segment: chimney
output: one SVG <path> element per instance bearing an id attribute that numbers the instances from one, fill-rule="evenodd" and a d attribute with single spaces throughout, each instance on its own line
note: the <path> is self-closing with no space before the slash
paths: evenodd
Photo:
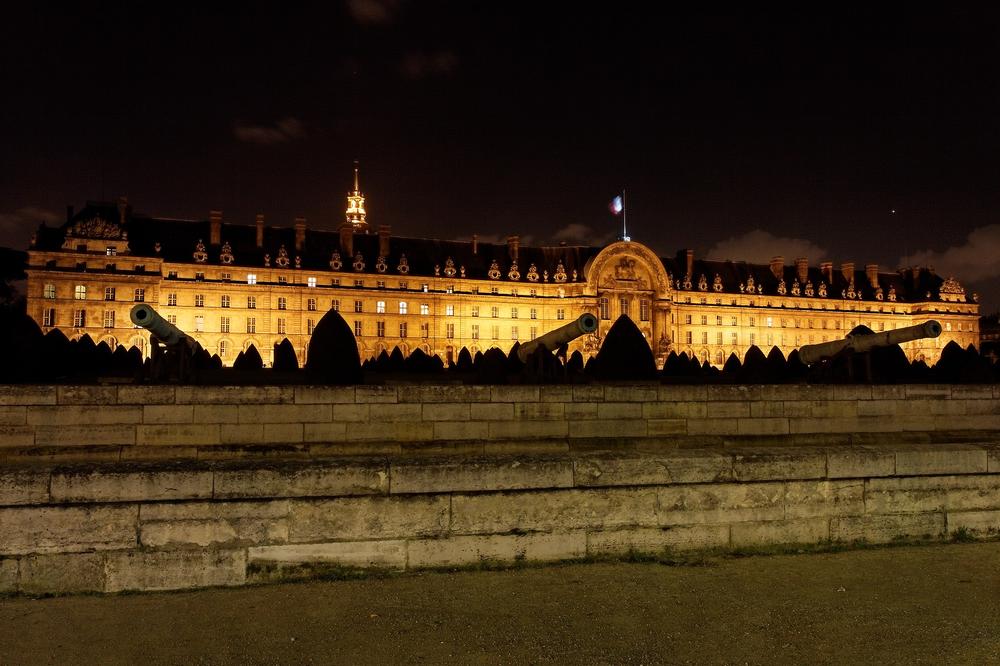
<path id="1" fill-rule="evenodd" d="M 124 226 L 129 208 L 128 201 L 126 197 L 120 197 L 118 201 L 119 221 L 120 225 Z"/>
<path id="2" fill-rule="evenodd" d="M 693 249 L 685 249 L 686 263 L 686 276 L 689 278 L 693 276 L 693 271 L 694 253 Z"/>
<path id="3" fill-rule="evenodd" d="M 339 230 L 340 236 L 340 245 L 343 258 L 346 263 L 354 256 L 353 247 L 353 238 L 354 230 L 350 222 L 341 226 Z"/>
<path id="4" fill-rule="evenodd" d="M 221 245 L 221 235 L 222 211 L 210 211 L 210 245 Z"/>
<path id="5" fill-rule="evenodd" d="M 820 270 L 827 284 L 832 284 L 833 280 L 833 262 L 820 262 Z"/>
<path id="6" fill-rule="evenodd" d="M 519 235 L 511 235 L 513 236 L 508 236 L 507 240 L 509 253 L 511 259 L 516 262 L 518 258 L 519 250 Z"/>
<path id="7" fill-rule="evenodd" d="M 773 256 L 770 262 L 770 269 L 772 273 L 777 279 L 781 279 L 783 274 L 784 264 L 784 260 L 783 256 Z"/>
<path id="8" fill-rule="evenodd" d="M 74 212 L 74 206 L 72 205 L 67 205 L 66 209 L 67 213 L 67 222 L 71 221 L 75 213 Z"/>
<path id="9" fill-rule="evenodd" d="M 805 284 L 808 278 L 808 268 L 809 266 L 807 258 L 797 258 L 795 261 L 796 271 L 797 277 L 800 284 Z"/>
<path id="10" fill-rule="evenodd" d="M 841 271 L 845 281 L 849 282 L 854 279 L 854 274 L 855 268 L 853 262 L 844 262 L 841 266 Z"/>
<path id="11" fill-rule="evenodd" d="M 259 248 L 263 248 L 264 240 L 264 224 L 265 216 L 262 214 L 256 214 L 256 246 Z"/>
<path id="12" fill-rule="evenodd" d="M 878 287 L 878 282 L 879 264 L 867 264 L 865 269 L 868 280 L 872 287 Z"/>
<path id="13" fill-rule="evenodd" d="M 478 235 L 473 233 L 472 238 L 472 251 L 473 255 L 478 254 Z"/>
<path id="14" fill-rule="evenodd" d="M 295 236 L 295 248 L 297 252 L 301 252 L 304 247 L 306 227 L 306 218 L 302 217 L 296 217 L 294 222 Z"/>
<path id="15" fill-rule="evenodd" d="M 379 255 L 387 259 L 390 254 L 390 235 L 391 227 L 388 225 L 379 225 L 378 229 L 379 245 Z"/>

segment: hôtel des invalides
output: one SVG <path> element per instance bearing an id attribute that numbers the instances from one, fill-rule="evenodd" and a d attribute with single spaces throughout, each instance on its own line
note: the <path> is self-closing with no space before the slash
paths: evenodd
<path id="1" fill-rule="evenodd" d="M 954 278 L 943 279 L 928 268 L 881 273 L 877 264 L 834 263 L 776 257 L 767 265 L 698 259 L 690 249 L 664 258 L 637 241 L 621 240 L 602 247 L 565 245 L 525 246 L 513 235 L 504 243 L 416 238 L 394 235 L 388 225 L 370 225 L 355 168 L 354 187 L 347 197 L 346 219 L 337 231 L 311 230 L 302 217 L 285 226 L 269 225 L 261 214 L 254 221 L 228 220 L 213 210 L 207 220 L 176 220 L 138 214 L 123 198 L 117 204 L 90 202 L 58 228 L 40 227 L 29 250 L 27 311 L 46 332 L 58 327 L 71 339 L 87 334 L 95 341 L 129 345 L 149 353 L 148 332 L 133 326 L 128 313 L 135 302 L 146 302 L 229 366 L 239 352 L 253 343 L 269 365 L 274 344 L 288 337 L 303 362 L 312 329 L 329 309 L 336 309 L 354 330 L 363 360 L 399 346 L 405 354 L 418 347 L 448 362 L 465 346 L 472 352 L 527 341 L 590 311 L 600 318 L 599 331 L 574 340 L 569 349 L 595 355 L 607 330 L 621 314 L 630 317 L 644 333 L 660 364 L 672 350 L 721 366 L 732 352 L 742 359 L 748 347 L 755 344 L 766 354 L 776 345 L 786 354 L 803 345 L 839 339 L 860 323 L 877 332 L 909 326 L 933 318 L 942 322 L 942 336 L 903 344 L 907 357 L 934 363 L 948 341 L 978 346 L 978 303 Z"/>

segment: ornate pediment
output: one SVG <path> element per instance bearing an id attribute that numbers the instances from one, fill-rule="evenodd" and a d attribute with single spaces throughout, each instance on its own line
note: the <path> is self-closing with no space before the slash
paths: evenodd
<path id="1" fill-rule="evenodd" d="M 637 277 L 635 269 L 635 260 L 628 257 L 621 257 L 618 263 L 615 267 L 615 277 L 618 279 L 633 280 Z"/>
<path id="2" fill-rule="evenodd" d="M 97 215 L 89 219 L 77 221 L 68 231 L 67 235 L 79 238 L 108 239 L 123 239 L 123 232 L 121 226 L 116 223 L 108 221 Z"/>
<path id="3" fill-rule="evenodd" d="M 945 294 L 950 294 L 965 295 L 965 290 L 960 283 L 960 282 L 953 277 L 948 277 L 944 282 L 939 290 L 940 293 Z"/>

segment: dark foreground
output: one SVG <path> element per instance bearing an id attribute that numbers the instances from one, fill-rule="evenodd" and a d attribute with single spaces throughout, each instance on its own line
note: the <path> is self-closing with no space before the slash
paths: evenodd
<path id="1" fill-rule="evenodd" d="M 327 663 L 635 663 L 996 663 L 1000 658 L 1000 542 L 720 560 L 699 566 L 666 566 L 659 564 L 582 564 L 533 569 L 431 573 L 388 578 L 130 596 L 0 600 L 0 664 L 137 663 L 274 664 Z"/>

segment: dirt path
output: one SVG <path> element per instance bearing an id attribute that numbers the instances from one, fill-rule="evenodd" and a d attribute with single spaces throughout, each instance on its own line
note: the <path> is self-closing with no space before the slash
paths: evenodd
<path id="1" fill-rule="evenodd" d="M 1000 659 L 1000 542 L 721 560 L 709 566 L 666 566 L 655 564 L 583 564 L 534 569 L 434 573 L 388 578 L 130 596 L 0 600 L 0 664 L 143 663 L 244 664 L 361 663 L 585 663 L 644 664 L 667 663 L 997 663 Z"/>

